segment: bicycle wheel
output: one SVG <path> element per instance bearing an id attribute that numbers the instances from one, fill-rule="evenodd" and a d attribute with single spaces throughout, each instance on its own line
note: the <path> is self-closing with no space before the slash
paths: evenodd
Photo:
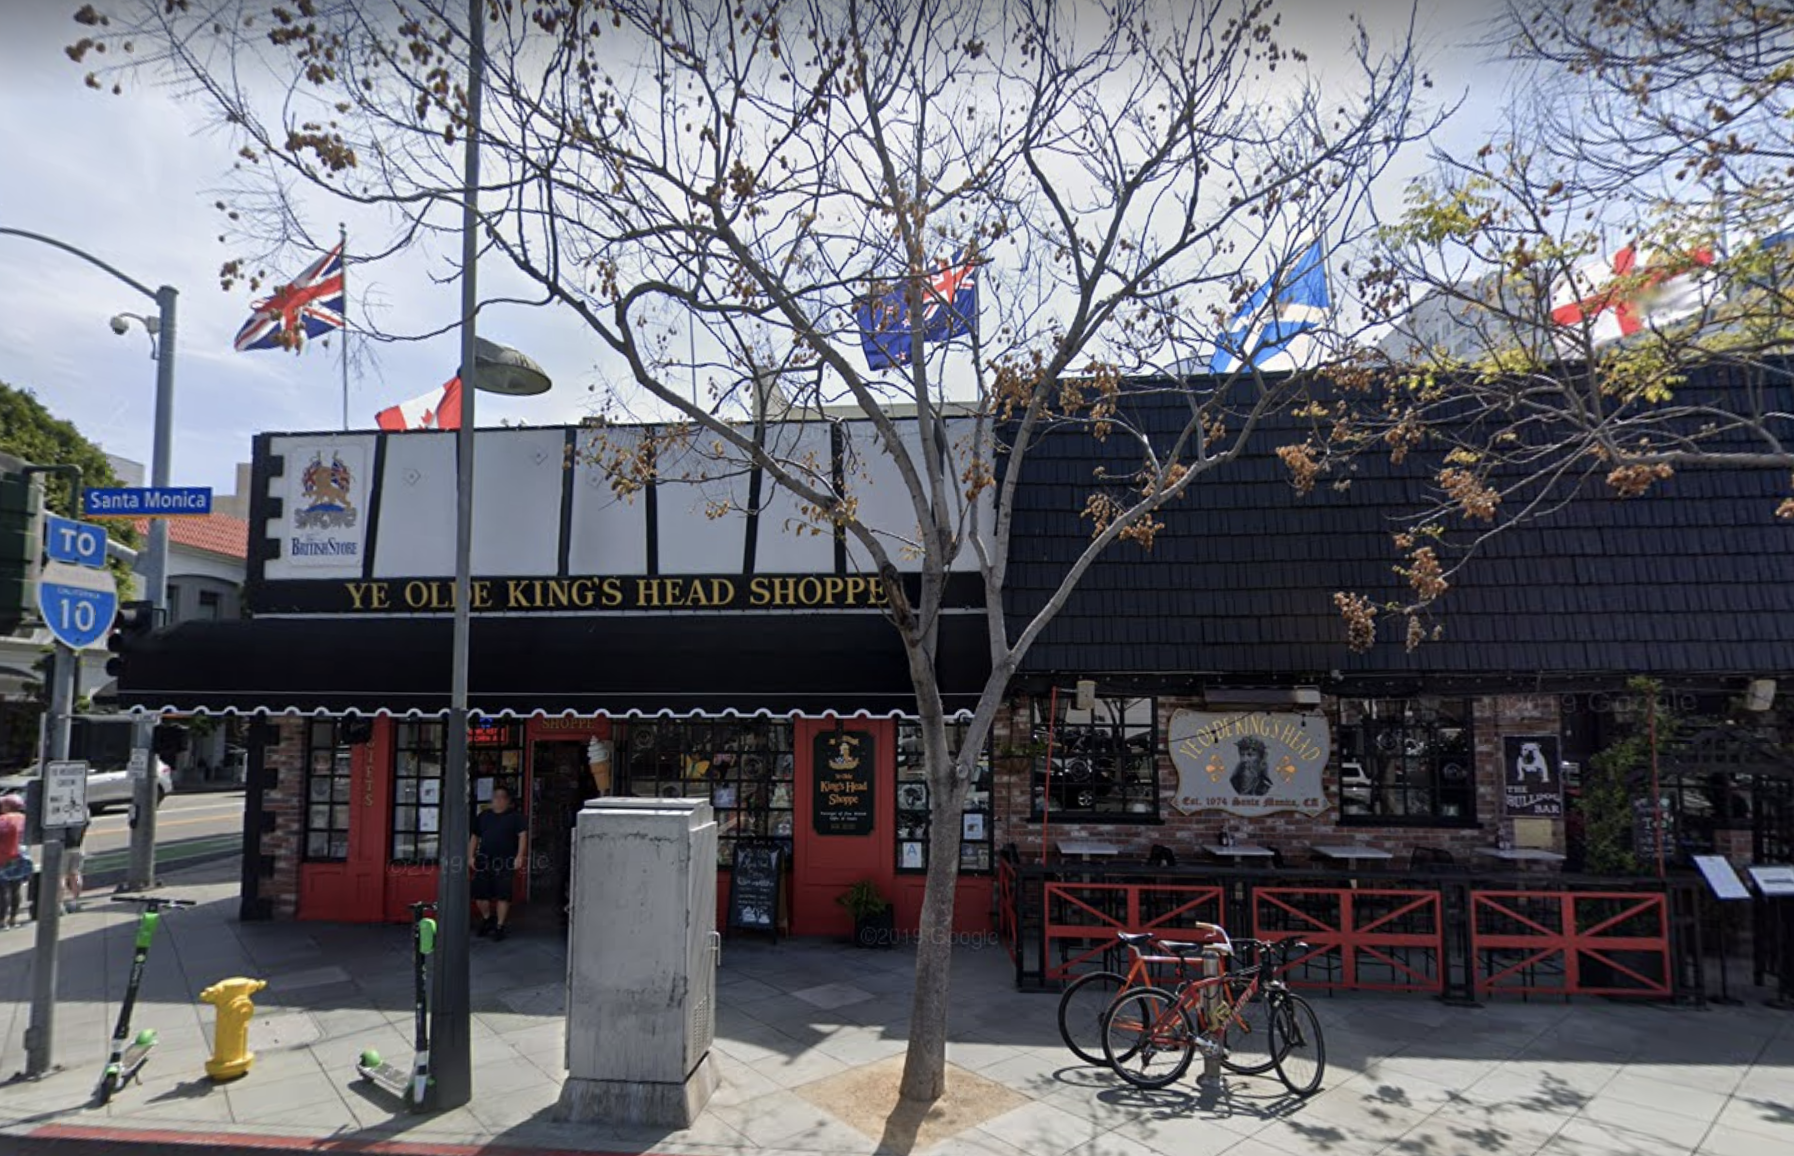
<path id="1" fill-rule="evenodd" d="M 1063 1042 L 1080 1059 L 1089 1064 L 1107 1067 L 1103 1046 L 1104 1020 L 1109 1010 L 1128 986 L 1126 976 L 1115 972 L 1099 971 L 1082 976 L 1065 989 L 1058 1007 L 1058 1025 Z"/>
<path id="2" fill-rule="evenodd" d="M 1129 990 L 1115 1003 L 1108 1016 L 1103 1035 L 1104 1053 L 1110 1067 L 1128 1083 L 1146 1089 L 1164 1088 L 1178 1079 L 1188 1069 L 1195 1051 L 1195 1030 L 1174 992 L 1146 987 Z"/>
<path id="3" fill-rule="evenodd" d="M 1250 999 L 1242 1003 L 1240 999 L 1252 981 L 1247 978 L 1229 978 L 1226 982 L 1227 997 L 1232 1006 L 1232 1012 L 1221 1034 L 1226 1050 L 1221 1064 L 1230 1071 L 1245 1075 L 1261 1074 L 1270 1071 L 1275 1063 L 1270 1036 L 1270 1011 L 1264 987 L 1260 986 L 1253 991 Z"/>
<path id="4" fill-rule="evenodd" d="M 1325 1046 L 1320 1022 L 1306 1000 L 1292 994 L 1282 992 L 1274 1001 L 1269 1022 L 1271 1047 L 1278 1076 L 1292 1093 L 1306 1097 L 1319 1089 L 1325 1069 Z"/>

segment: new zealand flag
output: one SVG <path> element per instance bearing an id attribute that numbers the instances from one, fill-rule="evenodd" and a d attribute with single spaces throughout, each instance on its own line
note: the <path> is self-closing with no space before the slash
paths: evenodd
<path id="1" fill-rule="evenodd" d="M 945 264 L 923 285 L 923 341 L 937 343 L 977 333 L 978 304 L 975 262 L 967 261 Z M 877 290 L 860 301 L 855 312 L 869 369 L 877 370 L 910 364 L 912 356 L 913 328 L 908 315 L 907 296 L 901 284 Z"/>

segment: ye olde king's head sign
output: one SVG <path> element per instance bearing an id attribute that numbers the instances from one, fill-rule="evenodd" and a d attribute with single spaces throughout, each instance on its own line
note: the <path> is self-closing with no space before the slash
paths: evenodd
<path id="1" fill-rule="evenodd" d="M 1209 809 L 1245 815 L 1291 810 L 1311 815 L 1327 809 L 1322 777 L 1329 755 L 1329 733 L 1326 717 L 1316 714 L 1248 712 L 1217 713 L 1177 710 L 1171 717 L 1168 735 L 1169 752 L 1179 780 L 1171 803 L 1185 814 Z"/>
<path id="2" fill-rule="evenodd" d="M 300 448 L 291 457 L 300 464 L 291 474 L 287 508 L 292 512 L 288 554 L 294 566 L 338 566 L 361 561 L 365 530 L 365 496 L 367 492 L 364 448 L 358 445 L 325 444 Z"/>

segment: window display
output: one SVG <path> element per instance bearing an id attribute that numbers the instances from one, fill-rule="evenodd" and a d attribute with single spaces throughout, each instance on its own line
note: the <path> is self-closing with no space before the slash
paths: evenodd
<path id="1" fill-rule="evenodd" d="M 391 860 L 396 863 L 424 865 L 436 863 L 439 849 L 439 803 L 444 763 L 445 725 L 439 722 L 402 722 L 397 725 L 395 738 Z"/>
<path id="2" fill-rule="evenodd" d="M 929 789 L 923 757 L 921 731 L 917 724 L 899 723 L 897 729 L 896 776 L 896 850 L 898 871 L 925 871 L 930 833 Z M 961 828 L 960 871 L 967 874 L 991 871 L 991 764 L 987 753 L 980 756 L 962 809 Z M 949 727 L 949 742 L 957 752 L 964 728 Z"/>
<path id="3" fill-rule="evenodd" d="M 719 867 L 731 866 L 736 842 L 752 838 L 784 841 L 786 862 L 791 854 L 794 766 L 791 725 L 782 721 L 692 721 L 634 722 L 620 728 L 616 746 L 621 790 L 636 797 L 707 798 L 717 813 Z"/>
<path id="4" fill-rule="evenodd" d="M 342 740 L 337 724 L 329 720 L 316 720 L 307 724 L 306 763 L 306 799 L 304 857 L 308 861 L 343 861 L 348 857 L 350 815 L 352 807 L 352 747 Z"/>

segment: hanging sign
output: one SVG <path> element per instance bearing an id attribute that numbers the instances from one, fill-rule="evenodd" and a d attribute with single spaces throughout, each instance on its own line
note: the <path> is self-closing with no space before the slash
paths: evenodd
<path id="1" fill-rule="evenodd" d="M 1511 816 L 1560 817 L 1564 814 L 1562 777 L 1558 737 L 1554 735 L 1506 736 L 1503 740 L 1503 788 L 1505 813 Z"/>
<path id="2" fill-rule="evenodd" d="M 814 789 L 812 806 L 813 828 L 817 835 L 844 836 L 869 836 L 874 829 L 874 743 L 872 734 L 861 731 L 840 731 L 821 734 L 815 740 L 812 774 Z"/>
<path id="3" fill-rule="evenodd" d="M 1316 815 L 1328 807 L 1321 778 L 1329 756 L 1329 730 L 1326 718 L 1318 714 L 1251 712 L 1220 713 L 1177 710 L 1172 714 L 1168 731 L 1168 749 L 1179 779 L 1171 804 L 1184 813 L 1210 810 L 1248 816 L 1290 810 Z"/>

